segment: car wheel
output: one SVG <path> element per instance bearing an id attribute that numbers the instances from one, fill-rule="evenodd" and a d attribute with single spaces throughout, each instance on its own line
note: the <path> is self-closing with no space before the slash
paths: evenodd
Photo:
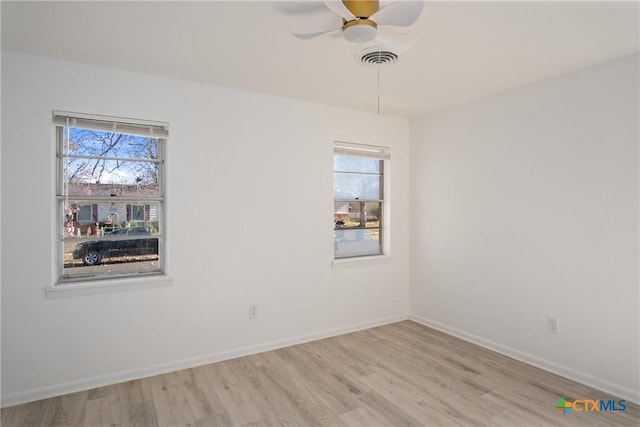
<path id="1" fill-rule="evenodd" d="M 99 264 L 102 258 L 101 254 L 97 252 L 88 252 L 82 259 L 83 263 L 88 266 L 91 266 Z"/>

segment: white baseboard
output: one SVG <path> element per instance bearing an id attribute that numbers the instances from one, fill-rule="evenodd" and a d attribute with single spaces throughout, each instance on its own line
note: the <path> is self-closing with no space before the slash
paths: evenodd
<path id="1" fill-rule="evenodd" d="M 594 388 L 621 398 L 636 404 L 640 404 L 640 391 L 631 389 L 573 369 L 507 346 L 501 344 L 466 332 L 418 315 L 410 314 L 409 319 L 416 322 L 486 348 L 520 361 Z"/>
<path id="2" fill-rule="evenodd" d="M 350 325 L 343 327 L 326 330 L 279 340 L 271 341 L 215 353 L 179 360 L 142 369 L 129 370 L 103 375 L 10 394 L 1 394 L 1 407 L 6 407 L 76 392 L 109 385 L 195 367 L 294 345 L 349 333 L 397 322 L 409 319 L 409 314 L 402 314 Z"/>

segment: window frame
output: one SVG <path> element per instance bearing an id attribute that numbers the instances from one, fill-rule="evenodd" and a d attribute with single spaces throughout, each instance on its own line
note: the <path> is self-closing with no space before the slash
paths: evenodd
<path id="1" fill-rule="evenodd" d="M 333 200 L 334 211 L 333 228 L 333 263 L 334 267 L 347 264 L 357 265 L 374 262 L 385 262 L 390 259 L 389 218 L 390 207 L 389 188 L 391 151 L 390 147 L 335 141 L 333 149 L 333 171 L 334 183 L 333 191 L 334 195 Z M 339 229 L 336 225 L 336 207 L 339 203 L 344 205 L 359 202 L 379 203 L 378 219 L 379 223 L 378 227 L 367 227 L 365 218 L 365 226 L 361 228 L 353 228 L 353 230 L 364 230 L 379 229 L 378 241 L 379 253 L 351 255 L 336 257 L 336 233 Z M 379 187 L 380 197 L 375 199 L 343 198 L 336 198 L 336 173 L 354 173 L 349 171 L 335 170 L 335 155 L 340 155 L 379 160 L 380 164 L 379 174 L 369 173 L 361 173 L 371 175 L 379 175 Z"/>
<path id="2" fill-rule="evenodd" d="M 55 258 L 55 283 L 47 289 L 47 296 L 62 296 L 68 289 L 73 295 L 91 293 L 91 287 L 103 290 L 112 284 L 114 289 L 121 287 L 129 289 L 138 282 L 143 287 L 149 287 L 150 281 L 158 280 L 161 286 L 167 286 L 167 278 L 165 274 L 166 258 L 165 244 L 166 236 L 166 199 L 165 195 L 166 181 L 166 146 L 168 138 L 168 123 L 80 113 L 52 111 L 55 146 L 56 187 L 54 192 L 56 214 L 55 239 L 56 243 Z M 130 271 L 122 272 L 100 271 L 92 275 L 81 275 L 74 277 L 65 274 L 65 249 L 65 225 L 68 219 L 65 207 L 69 207 L 76 202 L 84 202 L 92 205 L 92 216 L 96 206 L 109 204 L 113 205 L 117 199 L 117 204 L 130 205 L 142 204 L 146 216 L 147 205 L 157 205 L 157 225 L 159 231 L 152 236 L 158 239 L 158 254 L 157 267 L 149 271 L 134 268 Z M 140 157 L 135 159 L 118 158 L 134 162 L 157 164 L 157 195 L 138 195 L 113 198 L 113 195 L 74 195 L 70 193 L 65 175 L 65 163 L 69 158 L 110 159 L 109 155 L 71 155 L 65 148 L 66 138 L 69 138 L 67 128 L 83 129 L 144 137 L 156 139 L 155 158 Z"/>

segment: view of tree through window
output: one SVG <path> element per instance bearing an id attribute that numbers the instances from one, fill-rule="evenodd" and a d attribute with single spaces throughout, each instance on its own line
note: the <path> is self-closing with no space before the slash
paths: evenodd
<path id="1" fill-rule="evenodd" d="M 383 160 L 379 158 L 363 157 L 356 152 L 347 154 L 338 153 L 334 154 L 334 255 L 335 259 L 342 258 L 382 254 L 383 208 Z"/>
<path id="2" fill-rule="evenodd" d="M 163 145 L 165 139 L 153 135 L 167 133 L 164 126 L 125 123 L 110 120 L 78 118 L 60 115 L 53 118 L 57 128 L 58 170 L 59 175 L 58 202 L 60 210 L 59 235 L 61 240 L 60 281 L 64 282 L 73 279 L 101 278 L 146 273 L 158 273 L 162 271 L 163 226 L 162 217 L 164 200 L 162 187 Z"/>
<path id="3" fill-rule="evenodd" d="M 68 161 L 65 166 L 69 184 L 106 184 L 135 185 L 139 187 L 155 188 L 154 194 L 158 195 L 158 164 L 152 161 L 158 159 L 158 140 L 153 138 L 84 129 L 69 128 L 69 143 L 67 149 Z"/>

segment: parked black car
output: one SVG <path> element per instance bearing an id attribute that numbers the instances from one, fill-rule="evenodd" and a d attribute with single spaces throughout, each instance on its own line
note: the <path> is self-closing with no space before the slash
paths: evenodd
<path id="1" fill-rule="evenodd" d="M 149 228 L 145 227 L 121 228 L 106 234 L 103 238 L 78 243 L 74 249 L 73 254 L 73 259 L 82 259 L 84 264 L 90 266 L 99 264 L 103 259 L 112 257 L 125 256 L 158 254 L 158 238 L 144 236 L 151 236 L 151 232 Z M 131 239 L 122 239 L 126 236 L 131 236 Z"/>

